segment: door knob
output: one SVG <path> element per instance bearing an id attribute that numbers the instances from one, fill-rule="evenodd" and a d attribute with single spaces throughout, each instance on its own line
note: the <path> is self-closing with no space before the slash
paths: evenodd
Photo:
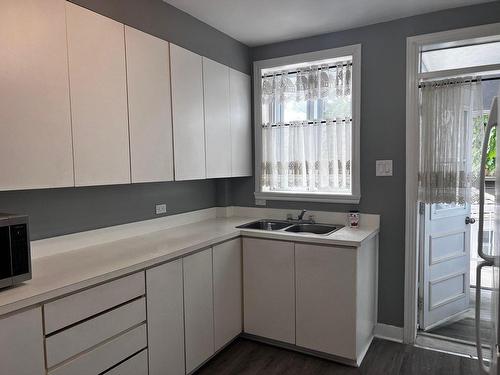
<path id="1" fill-rule="evenodd" d="M 466 225 L 470 224 L 474 224 L 476 220 L 473 218 L 467 216 L 465 219 L 465 223 Z"/>

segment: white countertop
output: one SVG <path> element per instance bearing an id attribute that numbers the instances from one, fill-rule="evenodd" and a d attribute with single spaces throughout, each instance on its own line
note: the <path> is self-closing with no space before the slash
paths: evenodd
<path id="1" fill-rule="evenodd" d="M 378 233 L 378 226 L 368 226 L 357 229 L 343 228 L 330 235 L 301 234 L 278 231 L 271 232 L 255 230 L 239 229 L 235 226 L 257 220 L 255 218 L 229 217 L 227 218 L 215 218 L 113 241 L 37 258 L 32 261 L 32 280 L 11 288 L 0 290 L 0 315 L 6 314 L 51 300 L 73 292 L 165 262 L 241 235 L 265 238 L 344 246 L 357 247 Z"/>

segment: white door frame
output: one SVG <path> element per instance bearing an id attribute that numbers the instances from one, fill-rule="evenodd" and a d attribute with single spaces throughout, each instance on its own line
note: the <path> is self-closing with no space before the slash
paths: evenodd
<path id="1" fill-rule="evenodd" d="M 481 43 L 492 40 L 492 37 L 500 35 L 500 23 L 490 24 L 441 32 L 415 36 L 407 38 L 406 95 L 406 198 L 405 231 L 405 290 L 404 313 L 404 330 L 403 339 L 405 343 L 411 344 L 415 342 L 417 331 L 418 266 L 418 216 L 417 197 L 418 175 L 419 146 L 418 109 L 419 53 L 423 46 L 434 44 L 441 44 L 445 46 L 452 46 L 454 42 L 466 40 L 473 42 Z"/>

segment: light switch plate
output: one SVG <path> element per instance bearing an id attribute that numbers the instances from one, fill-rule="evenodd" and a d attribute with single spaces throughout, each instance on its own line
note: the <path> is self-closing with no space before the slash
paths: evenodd
<path id="1" fill-rule="evenodd" d="M 393 174 L 393 160 L 377 160 L 376 163 L 376 176 L 392 176 Z"/>
<path id="2" fill-rule="evenodd" d="M 159 204 L 157 205 L 156 206 L 156 213 L 157 215 L 164 214 L 167 212 L 166 204 Z"/>

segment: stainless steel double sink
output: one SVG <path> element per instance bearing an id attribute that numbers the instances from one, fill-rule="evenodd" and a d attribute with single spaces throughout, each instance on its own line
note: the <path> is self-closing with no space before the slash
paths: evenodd
<path id="1" fill-rule="evenodd" d="M 238 226 L 237 228 L 262 230 L 267 231 L 282 231 L 294 233 L 309 233 L 323 235 L 328 235 L 344 227 L 340 225 L 309 223 L 267 219 L 261 219 L 256 221 Z"/>

